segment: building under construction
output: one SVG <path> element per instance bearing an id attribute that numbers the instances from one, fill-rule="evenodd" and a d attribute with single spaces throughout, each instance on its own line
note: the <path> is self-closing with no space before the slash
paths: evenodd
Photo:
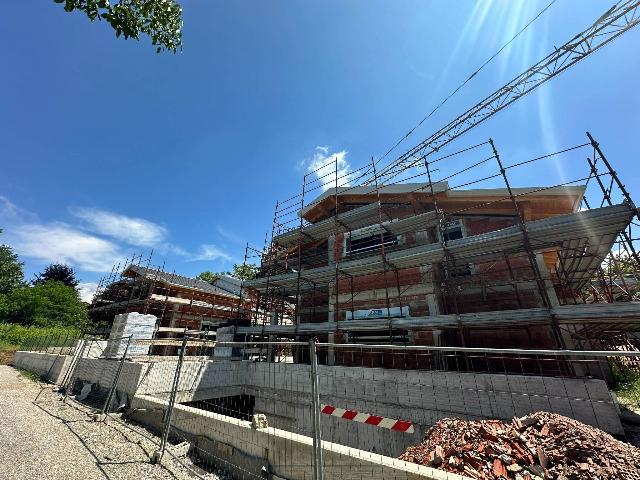
<path id="1" fill-rule="evenodd" d="M 151 255 L 146 266 L 141 265 L 141 255 L 126 263 L 122 270 L 115 266 L 110 276 L 102 280 L 89 308 L 89 316 L 94 324 L 110 326 L 115 316 L 122 313 L 135 312 L 155 315 L 159 320 L 156 334 L 160 338 L 176 334 L 189 330 L 214 330 L 234 317 L 240 301 L 240 280 L 226 276 L 221 276 L 212 283 L 164 271 L 164 266 L 150 268 Z"/>
<path id="2" fill-rule="evenodd" d="M 376 162 L 350 173 L 340 173 L 337 161 L 305 175 L 301 193 L 276 205 L 271 244 L 260 249 L 247 248 L 247 261 L 260 261 L 258 278 L 243 283 L 243 295 L 257 299 L 250 315 L 251 325 L 235 329 L 242 338 L 318 339 L 338 343 L 428 345 L 457 347 L 624 348 L 637 344 L 640 312 L 637 301 L 638 256 L 634 246 L 634 227 L 638 212 L 628 193 L 596 141 L 589 135 L 585 143 L 530 159 L 504 160 L 492 140 L 435 158 L 425 155 L 378 172 Z M 533 170 L 559 173 L 548 185 L 520 186 Z"/>
<path id="3" fill-rule="evenodd" d="M 203 479 L 227 471 L 231 478 L 369 479 L 551 477 L 570 462 L 577 468 L 567 475 L 636 478 L 637 454 L 625 448 L 601 466 L 591 461 L 594 451 L 613 448 L 608 438 L 565 419 L 553 426 L 534 419 L 549 413 L 570 417 L 620 437 L 626 433 L 621 418 L 636 420 L 640 405 L 636 388 L 619 388 L 613 396 L 612 368 L 620 378 L 637 378 L 640 354 L 640 263 L 636 247 L 637 208 L 605 151 L 590 134 L 579 144 L 527 158 L 512 158 L 492 139 L 451 152 L 453 140 L 640 23 L 640 0 L 617 3 L 570 40 L 389 164 L 382 157 L 353 171 L 342 171 L 337 160 L 305 174 L 300 193 L 276 204 L 270 243 L 246 250 L 245 264 L 259 264 L 258 276 L 229 291 L 218 281 L 212 287 L 132 261 L 105 281 L 91 307 L 92 318 L 110 318 L 121 310 L 153 314 L 162 320 L 156 335 L 185 333 L 182 339 L 142 338 L 127 321 L 113 329 L 107 343 L 94 336 L 83 338 L 71 356 L 48 344 L 16 353 L 16 364 L 44 376 L 57 376 L 67 401 L 100 402 L 105 420 L 132 421 L 162 433 L 153 457 L 161 462 L 165 450 Z M 454 444 L 433 431 L 439 420 L 455 418 L 451 422 L 464 430 L 463 420 L 492 419 Z M 413 460 L 430 466 L 405 462 L 399 454 L 422 451 Z M 538 433 L 545 439 L 532 456 L 531 442 Z M 555 433 L 556 440 L 569 448 L 546 450 Z M 495 419 L 514 422 L 506 432 Z M 103 342 L 106 351 L 93 353 Z"/>

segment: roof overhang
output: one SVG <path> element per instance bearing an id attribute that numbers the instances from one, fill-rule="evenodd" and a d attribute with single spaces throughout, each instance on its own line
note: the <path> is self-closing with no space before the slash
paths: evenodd
<path id="1" fill-rule="evenodd" d="M 500 201 L 510 202 L 510 194 L 508 188 L 482 189 L 450 189 L 447 182 L 438 182 L 433 184 L 433 190 L 429 183 L 413 183 L 397 184 L 381 187 L 378 192 L 374 186 L 363 186 L 331 188 L 327 190 L 298 212 L 300 216 L 312 222 L 322 219 L 322 212 L 332 211 L 337 194 L 338 201 L 357 201 L 364 204 L 376 201 L 379 194 L 382 201 L 397 201 L 399 196 L 417 196 L 428 202 L 432 194 L 438 194 L 438 201 L 445 200 L 455 202 L 474 202 L 478 204 Z M 557 199 L 568 200 L 564 213 L 575 212 L 579 210 L 587 185 L 573 185 L 569 186 L 549 187 L 539 186 L 512 188 L 511 190 L 517 201 L 533 203 L 537 202 L 553 201 Z"/>

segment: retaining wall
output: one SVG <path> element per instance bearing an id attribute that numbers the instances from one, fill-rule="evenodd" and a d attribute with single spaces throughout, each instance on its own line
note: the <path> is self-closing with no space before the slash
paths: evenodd
<path id="1" fill-rule="evenodd" d="M 467 419 L 494 418 L 506 420 L 541 410 L 564 415 L 594 426 L 615 435 L 623 435 L 623 430 L 614 401 L 604 381 L 597 379 L 573 379 L 536 376 L 380 369 L 376 368 L 319 366 L 319 389 L 321 402 L 342 408 L 413 422 L 415 429 L 413 434 L 389 430 L 325 415 L 321 416 L 324 439 L 352 447 L 396 457 L 409 446 L 420 442 L 429 427 L 442 418 L 454 416 Z M 178 403 L 244 394 L 255 396 L 255 413 L 266 413 L 270 426 L 311 436 L 311 401 L 310 366 L 300 364 L 218 361 L 185 363 L 180 380 Z M 163 363 L 140 382 L 138 393 L 166 396 L 168 380 L 164 372 L 174 372 L 176 367 Z"/>
<path id="2" fill-rule="evenodd" d="M 72 357 L 68 355 L 63 355 L 44 353 L 21 351 L 17 351 L 14 358 L 13 365 L 17 368 L 23 369 L 37 374 L 43 377 L 50 382 L 58 384 L 62 381 L 72 361 Z"/>
<path id="3" fill-rule="evenodd" d="M 538 376 L 464 373 L 333 366 L 319 366 L 319 387 L 321 402 L 342 408 L 413 422 L 416 431 L 412 434 L 394 431 L 321 414 L 323 438 L 332 442 L 396 458 L 409 446 L 420 442 L 428 428 L 440 418 L 455 416 L 468 419 L 495 418 L 506 420 L 540 410 L 566 415 L 616 435 L 622 435 L 623 431 L 615 404 L 604 381 L 596 379 L 567 379 Z M 266 413 L 271 427 L 310 436 L 312 424 L 310 414 L 311 397 L 310 370 L 308 365 L 279 363 L 259 363 L 218 359 L 204 359 L 184 362 L 176 400 L 181 403 L 244 394 L 255 396 L 255 413 Z M 131 397 L 144 395 L 163 400 L 168 398 L 176 366 L 173 360 L 163 356 L 162 361 L 147 363 L 125 362 L 117 388 Z M 112 383 L 118 364 L 117 360 L 82 358 L 75 374 L 79 380 L 98 384 L 102 388 L 108 388 Z M 47 362 L 43 359 L 33 365 L 43 369 Z M 30 353 L 32 357 L 47 354 Z"/>
<path id="4" fill-rule="evenodd" d="M 613 400 L 605 382 L 597 379 L 567 379 L 536 376 L 393 370 L 373 368 L 333 367 L 319 366 L 319 387 L 321 402 L 342 408 L 413 422 L 415 429 L 413 434 L 395 431 L 325 415 L 321 415 L 323 438 L 338 443 L 391 456 L 398 456 L 409 446 L 421 442 L 427 429 L 439 419 L 453 416 L 467 419 L 494 418 L 506 420 L 541 410 L 561 414 L 600 428 L 614 435 L 623 435 L 623 429 Z M 256 396 L 255 412 L 266 413 L 272 426 L 307 434 L 311 434 L 309 367 L 304 365 L 253 363 L 248 366 L 249 376 L 244 393 Z M 286 391 L 273 386 L 286 385 Z"/>
<path id="5" fill-rule="evenodd" d="M 263 461 L 272 475 L 293 480 L 312 480 L 312 438 L 271 427 L 258 429 L 252 428 L 249 422 L 177 404 L 173 414 L 172 426 L 191 440 L 198 449 L 219 451 L 221 456 L 216 456 L 218 462 L 225 457 L 245 471 L 260 477 L 260 471 L 253 471 Z M 373 480 L 410 480 L 423 479 L 446 480 L 469 480 L 461 476 L 329 442 L 323 442 L 324 479 L 367 478 Z M 134 413 L 133 418 L 144 423 L 154 422 L 158 426 L 158 421 L 161 417 L 159 410 L 166 409 L 168 401 L 142 394 L 133 399 L 132 407 L 147 410 Z M 148 410 L 156 413 L 149 415 Z"/>

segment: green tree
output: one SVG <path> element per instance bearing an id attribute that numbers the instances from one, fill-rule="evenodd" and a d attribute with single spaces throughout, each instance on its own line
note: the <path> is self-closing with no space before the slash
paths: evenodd
<path id="1" fill-rule="evenodd" d="M 4 245 L 0 245 L 0 296 L 8 294 L 15 289 L 24 285 L 23 265 L 24 264 L 18 261 L 18 257 L 9 246 L 2 244 Z M 2 233 L 1 228 L 0 233 Z M 2 302 L 1 297 L 0 302 Z"/>
<path id="2" fill-rule="evenodd" d="M 601 265 L 605 273 L 605 274 L 613 276 L 638 274 L 640 266 L 636 262 L 633 257 L 625 252 L 611 252 L 610 255 L 605 258 Z"/>
<path id="3" fill-rule="evenodd" d="M 230 275 L 236 278 L 243 280 L 250 280 L 256 278 L 258 271 L 258 267 L 253 264 L 234 264 L 232 273 Z"/>
<path id="4" fill-rule="evenodd" d="M 63 264 L 51 264 L 45 268 L 43 272 L 36 276 L 33 282 L 34 285 L 38 285 L 43 284 L 49 281 L 57 281 L 71 287 L 76 288 L 79 283 L 75 276 L 75 271 L 70 266 Z"/>
<path id="5" fill-rule="evenodd" d="M 53 0 L 57 3 L 64 3 L 64 8 L 66 12 L 79 11 L 84 12 L 91 21 L 105 19 L 115 31 L 116 37 L 123 35 L 125 39 L 133 38 L 138 40 L 141 34 L 149 36 L 158 53 L 164 50 L 175 52 L 182 47 L 182 10 L 179 4 L 174 0 L 120 0 L 111 5 L 109 0 Z"/>
<path id="6" fill-rule="evenodd" d="M 250 280 L 255 278 L 259 268 L 253 264 L 234 264 L 231 272 L 217 272 L 205 271 L 200 273 L 196 278 L 214 284 L 216 280 L 222 276 L 227 276 L 243 280 Z"/>
<path id="7" fill-rule="evenodd" d="M 58 326 L 83 328 L 87 322 L 87 306 L 81 301 L 77 289 L 55 281 L 49 281 L 32 287 L 26 286 L 15 289 L 6 297 L 7 302 L 5 316 L 4 321 L 26 325 L 31 325 L 43 327 Z"/>
<path id="8" fill-rule="evenodd" d="M 217 273 L 209 271 L 205 271 L 200 273 L 200 274 L 195 277 L 198 279 L 207 282 L 211 284 L 214 284 L 217 279 L 221 276 L 225 274 L 223 273 Z"/>

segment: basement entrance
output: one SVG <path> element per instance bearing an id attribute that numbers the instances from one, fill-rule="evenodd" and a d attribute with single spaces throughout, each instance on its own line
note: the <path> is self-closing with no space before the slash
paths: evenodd
<path id="1" fill-rule="evenodd" d="M 186 402 L 182 403 L 183 405 L 235 418 L 250 421 L 254 413 L 255 399 L 253 395 L 243 395 L 238 395 L 215 398 L 211 399 Z"/>

